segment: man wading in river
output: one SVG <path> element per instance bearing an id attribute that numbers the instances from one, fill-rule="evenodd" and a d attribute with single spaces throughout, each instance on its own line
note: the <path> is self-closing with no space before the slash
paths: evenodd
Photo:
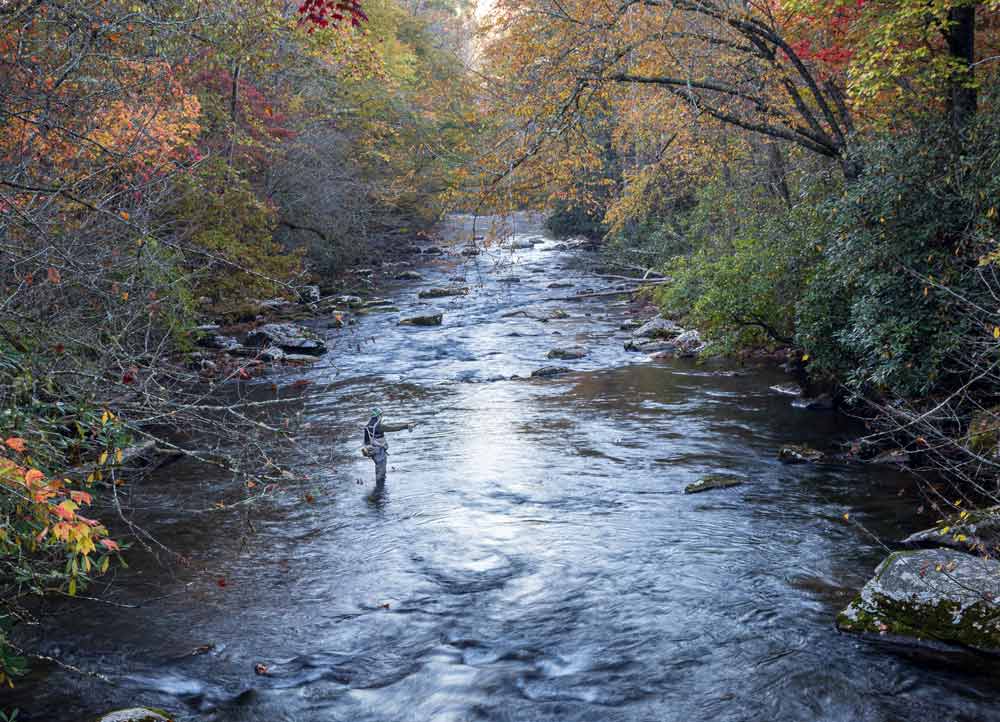
<path id="1" fill-rule="evenodd" d="M 372 411 L 371 417 L 364 429 L 364 445 L 361 453 L 375 462 L 376 485 L 381 485 L 385 482 L 388 451 L 388 444 L 385 438 L 385 432 L 389 432 L 413 429 L 413 423 L 394 424 L 396 425 L 383 423 L 383 412 L 377 408 Z"/>

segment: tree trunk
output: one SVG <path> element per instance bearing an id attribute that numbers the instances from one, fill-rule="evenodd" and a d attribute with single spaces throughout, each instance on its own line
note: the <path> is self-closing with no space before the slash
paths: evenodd
<path id="1" fill-rule="evenodd" d="M 962 69 L 954 74 L 951 80 L 950 96 L 948 100 L 950 121 L 955 129 L 962 129 L 976 113 L 978 104 L 978 93 L 973 83 L 974 77 L 973 64 L 975 60 L 975 33 L 976 5 L 969 5 L 950 9 L 948 16 L 949 23 L 946 33 L 946 38 L 950 55 L 958 62 Z"/>

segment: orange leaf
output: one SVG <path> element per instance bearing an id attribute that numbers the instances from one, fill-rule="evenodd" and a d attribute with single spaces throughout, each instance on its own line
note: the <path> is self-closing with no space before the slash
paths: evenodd
<path id="1" fill-rule="evenodd" d="M 36 469 L 30 469 L 25 475 L 24 479 L 26 483 L 30 485 L 42 480 L 44 478 L 44 474 L 40 470 Z"/>
<path id="2" fill-rule="evenodd" d="M 47 278 L 50 283 L 57 285 L 61 283 L 61 275 L 58 269 L 50 266 L 47 270 Z"/>
<path id="3" fill-rule="evenodd" d="M 126 211 L 122 211 L 121 210 L 120 215 L 123 220 L 128 221 L 130 217 L 129 213 Z"/>
<path id="4" fill-rule="evenodd" d="M 88 505 L 92 503 L 92 498 L 90 494 L 84 491 L 75 490 L 70 492 L 70 496 L 73 501 L 79 504 L 84 504 Z"/>
<path id="5" fill-rule="evenodd" d="M 11 437 L 6 439 L 5 444 L 13 450 L 19 453 L 24 453 L 26 450 L 26 443 L 22 438 L 16 437 Z"/>
<path id="6" fill-rule="evenodd" d="M 71 501 L 64 501 L 52 509 L 53 513 L 62 519 L 67 521 L 71 521 L 74 519 L 75 515 L 76 504 Z"/>
<path id="7" fill-rule="evenodd" d="M 107 549 L 113 551 L 120 551 L 119 545 L 114 541 L 110 539 L 100 539 L 100 543 Z"/>

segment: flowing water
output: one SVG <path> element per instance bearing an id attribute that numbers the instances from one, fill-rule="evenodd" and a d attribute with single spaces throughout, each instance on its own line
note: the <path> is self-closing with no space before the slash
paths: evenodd
<path id="1" fill-rule="evenodd" d="M 35 636 L 43 651 L 111 678 L 114 686 L 43 665 L 0 705 L 19 705 L 26 720 L 80 721 L 112 708 L 140 704 L 166 708 L 183 720 L 428 722 L 626 720 L 1000 720 L 994 697 L 1000 681 L 992 664 L 967 655 L 924 656 L 838 634 L 832 621 L 885 553 L 884 547 L 852 520 L 889 541 L 929 521 L 915 518 L 909 479 L 891 470 L 856 466 L 783 467 L 774 453 L 785 442 L 831 445 L 857 432 L 842 416 L 798 409 L 767 387 L 786 380 L 778 371 L 656 361 L 623 351 L 625 306 L 607 298 L 572 302 L 545 300 L 605 284 L 587 270 L 587 254 L 554 251 L 548 239 L 533 249 L 443 258 L 424 267 L 426 282 L 394 283 L 385 291 L 408 313 L 442 309 L 445 323 L 437 328 L 398 328 L 395 314 L 372 314 L 342 331 L 329 330 L 332 352 L 322 366 L 303 372 L 313 390 L 295 405 L 309 426 L 283 461 L 309 478 L 242 512 L 211 512 L 225 481 L 204 468 L 175 463 L 132 492 L 135 517 L 166 544 L 190 557 L 190 565 L 162 567 L 138 551 L 106 597 L 123 607 L 81 601 L 56 610 Z M 387 487 L 375 490 L 371 463 L 359 455 L 361 426 L 373 404 L 385 409 L 389 421 L 416 420 L 415 430 L 393 434 Z M 745 475 L 743 487 L 685 496 L 684 486 L 713 471 Z M 473 292 L 467 297 L 418 302 L 416 291 L 460 276 Z M 545 380 L 496 380 L 554 363 L 571 366 L 574 373 Z M 591 352 L 581 361 L 548 362 L 549 349 L 579 343 Z M 535 312 L 563 307 L 571 317 L 545 322 L 504 314 L 524 307 Z M 520 228 L 520 241 L 541 232 Z M 549 289 L 558 280 L 575 288 Z"/>

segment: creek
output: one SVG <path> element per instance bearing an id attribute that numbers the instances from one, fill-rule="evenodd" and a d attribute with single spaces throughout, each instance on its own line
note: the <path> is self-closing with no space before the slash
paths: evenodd
<path id="1" fill-rule="evenodd" d="M 211 512 L 225 479 L 204 467 L 178 461 L 131 491 L 135 520 L 191 563 L 163 565 L 137 552 L 105 596 L 122 607 L 83 602 L 55 606 L 33 638 L 43 652 L 112 678 L 114 685 L 40 664 L 0 705 L 21 707 L 23 720 L 80 722 L 109 709 L 140 704 L 170 710 L 179 720 L 396 722 L 686 720 L 781 721 L 1000 720 L 995 667 L 972 655 L 918 653 L 838 634 L 832 622 L 887 552 L 876 538 L 891 542 L 933 520 L 916 517 L 912 480 L 894 469 L 855 465 L 782 466 L 776 452 L 786 442 L 828 447 L 860 432 L 851 420 L 833 413 L 799 409 L 768 387 L 789 380 L 778 370 L 685 360 L 657 362 L 623 350 L 629 306 L 610 298 L 568 302 L 545 299 L 608 286 L 593 274 L 593 254 L 561 251 L 536 227 L 522 223 L 513 239 L 542 241 L 530 249 L 446 255 L 417 268 L 426 278 L 380 288 L 402 311 L 364 315 L 357 325 L 327 331 L 331 352 L 319 366 L 289 375 L 312 382 L 293 408 L 308 425 L 280 460 L 305 479 L 240 512 Z M 360 455 L 361 428 L 372 406 L 384 408 L 388 422 L 414 420 L 415 429 L 391 434 L 388 483 L 375 490 L 372 463 Z M 738 487 L 685 496 L 683 487 L 710 473 L 734 473 L 748 480 Z M 444 312 L 440 327 L 398 327 L 397 318 L 433 310 Z M 457 283 L 471 287 L 470 295 L 421 301 L 417 291 Z M 547 351 L 572 344 L 589 349 L 583 360 L 548 361 Z M 568 311 L 569 317 L 545 322 L 506 314 L 519 309 Z M 573 372 L 552 378 L 508 380 L 547 365 L 569 366 Z"/>

